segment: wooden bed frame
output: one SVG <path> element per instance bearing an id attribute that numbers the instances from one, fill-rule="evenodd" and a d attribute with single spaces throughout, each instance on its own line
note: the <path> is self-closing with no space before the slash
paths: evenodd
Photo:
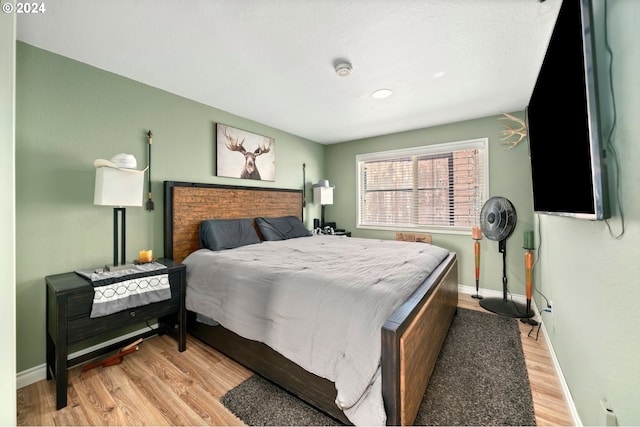
<path id="1" fill-rule="evenodd" d="M 411 425 L 414 421 L 436 361 L 457 308 L 457 261 L 455 253 L 450 253 L 448 257 L 405 302 L 387 320 L 382 329 L 382 389 L 388 425 Z M 243 187 L 170 181 L 164 181 L 165 246 L 164 256 L 180 262 L 190 253 L 200 248 L 198 230 L 201 221 L 207 219 L 254 218 L 260 216 L 271 217 L 294 215 L 302 219 L 302 190 L 255 187 Z M 195 313 L 188 313 L 188 330 L 190 334 L 303 399 L 314 406 L 345 423 L 351 424 L 344 414 L 335 404 L 336 390 L 333 382 L 311 374 L 262 343 L 245 339 L 220 326 L 211 327 L 195 321 Z"/>

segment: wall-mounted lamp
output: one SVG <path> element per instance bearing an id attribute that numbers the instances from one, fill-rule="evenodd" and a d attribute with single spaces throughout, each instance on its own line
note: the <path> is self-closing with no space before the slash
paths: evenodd
<path id="1" fill-rule="evenodd" d="M 121 153 L 116 155 L 110 160 L 99 159 L 94 162 L 96 169 L 94 196 L 94 205 L 105 206 L 114 206 L 114 251 L 113 266 L 106 265 L 105 270 L 114 271 L 130 268 L 132 264 L 126 264 L 126 245 L 125 241 L 126 229 L 126 206 L 141 207 L 142 203 L 145 170 L 137 170 L 137 163 L 135 157 L 130 154 Z M 118 260 L 118 220 L 120 216 L 121 245 L 120 262 Z"/>
<path id="2" fill-rule="evenodd" d="M 330 186 L 328 180 L 319 180 L 318 183 L 313 185 L 314 197 L 314 202 L 321 204 L 321 228 L 324 228 L 325 224 L 325 205 L 333 205 L 333 190 L 335 187 Z"/>

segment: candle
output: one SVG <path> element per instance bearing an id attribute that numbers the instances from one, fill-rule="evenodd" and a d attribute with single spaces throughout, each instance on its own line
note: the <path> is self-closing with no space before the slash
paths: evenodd
<path id="1" fill-rule="evenodd" d="M 152 250 L 143 250 L 139 252 L 139 257 L 138 261 L 143 262 L 151 262 L 152 260 Z"/>
<path id="2" fill-rule="evenodd" d="M 529 250 L 534 249 L 534 233 L 532 230 L 528 230 L 524 232 L 524 241 L 523 248 Z"/>
<path id="3" fill-rule="evenodd" d="M 480 227 L 473 227 L 472 230 L 472 238 L 476 240 L 478 240 L 482 239 L 482 233 Z"/>

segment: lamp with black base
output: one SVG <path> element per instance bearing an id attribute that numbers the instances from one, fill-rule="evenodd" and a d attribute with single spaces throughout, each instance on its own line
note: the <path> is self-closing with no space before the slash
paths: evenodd
<path id="1" fill-rule="evenodd" d="M 333 190 L 335 187 L 330 186 L 328 180 L 319 180 L 318 183 L 313 185 L 314 195 L 314 202 L 321 204 L 321 217 L 320 228 L 324 230 L 325 224 L 325 205 L 333 205 Z"/>
<path id="2" fill-rule="evenodd" d="M 133 155 L 122 153 L 115 156 L 109 161 L 101 159 L 95 161 L 96 173 L 94 193 L 94 206 L 114 206 L 114 227 L 113 264 L 104 266 L 106 271 L 116 271 L 130 268 L 134 265 L 126 262 L 126 207 L 142 207 L 142 202 L 145 170 L 137 170 L 137 162 Z"/>

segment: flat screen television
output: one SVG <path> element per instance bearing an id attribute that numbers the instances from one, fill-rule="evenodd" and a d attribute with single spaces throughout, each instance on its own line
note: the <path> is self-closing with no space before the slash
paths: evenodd
<path id="1" fill-rule="evenodd" d="M 606 174 L 605 153 L 601 137 L 592 27 L 592 7 L 589 0 L 563 0 L 542 66 L 526 111 L 532 175 L 534 212 L 594 220 L 602 220 L 610 217 Z"/>

